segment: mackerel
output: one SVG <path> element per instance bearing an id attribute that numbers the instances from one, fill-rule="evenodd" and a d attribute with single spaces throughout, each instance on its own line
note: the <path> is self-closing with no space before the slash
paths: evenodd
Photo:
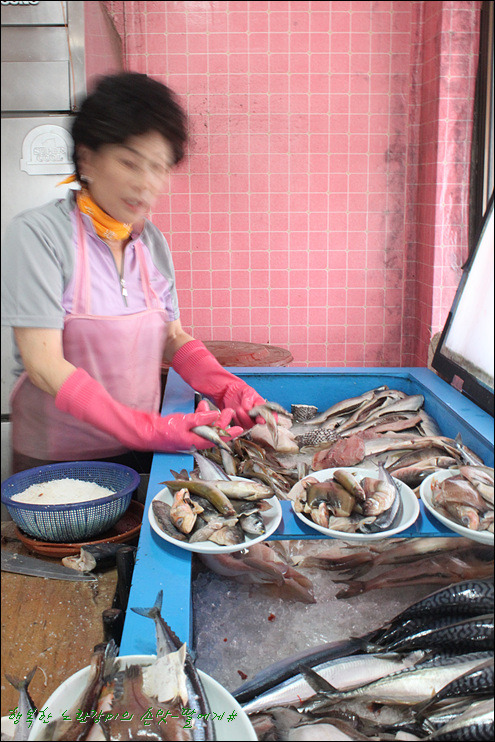
<path id="1" fill-rule="evenodd" d="M 18 710 L 20 717 L 13 739 L 15 742 L 28 739 L 30 728 L 28 721 L 31 719 L 34 720 L 39 713 L 29 693 L 28 688 L 32 680 L 37 669 L 37 665 L 22 680 L 5 672 L 5 677 L 9 682 L 19 693 Z"/>
<path id="2" fill-rule="evenodd" d="M 360 654 L 349 657 L 345 657 L 320 663 L 312 668 L 327 681 L 337 686 L 341 690 L 346 690 L 355 685 L 373 681 L 397 671 L 413 667 L 418 658 L 417 654 L 402 656 L 398 654 L 392 654 L 388 656 L 365 654 Z M 258 712 L 273 706 L 288 705 L 297 706 L 312 696 L 315 692 L 302 674 L 302 672 L 274 686 L 243 705 L 244 711 L 249 714 Z"/>
<path id="3" fill-rule="evenodd" d="M 450 740 L 473 742 L 480 740 L 493 740 L 494 732 L 494 708 L 493 699 L 473 703 L 465 712 L 459 715 L 454 719 L 443 726 L 425 739 L 434 742 L 442 742 Z"/>
<path id="4" fill-rule="evenodd" d="M 265 668 L 259 672 L 251 679 L 237 688 L 232 694 L 240 703 L 245 703 L 260 694 L 270 689 L 279 683 L 300 673 L 299 667 L 301 662 L 310 667 L 329 660 L 353 655 L 363 651 L 368 637 L 363 638 L 350 638 L 345 640 L 337 641 L 311 648 L 284 659 Z"/>
<path id="5" fill-rule="evenodd" d="M 493 613 L 468 618 L 445 626 L 420 628 L 414 633 L 404 638 L 384 644 L 384 651 L 410 651 L 414 649 L 437 647 L 448 647 L 455 645 L 458 650 L 471 651 L 493 650 L 494 619 Z"/>
<path id="6" fill-rule="evenodd" d="M 431 699 L 445 685 L 479 664 L 479 659 L 464 660 L 460 661 L 455 657 L 446 659 L 439 665 L 415 667 L 390 674 L 377 680 L 342 691 L 326 681 L 312 669 L 308 667 L 301 666 L 301 671 L 315 691 L 315 695 L 302 705 L 302 710 L 312 712 L 321 711 L 332 705 L 353 699 L 361 701 L 371 700 L 377 703 L 385 704 L 412 705 Z"/>
<path id="7" fill-rule="evenodd" d="M 431 706 L 445 699 L 458 697 L 480 695 L 493 695 L 494 685 L 494 656 L 477 665 L 453 680 L 442 688 L 426 703 L 416 707 L 415 712 L 424 715 L 425 710 Z"/>
<path id="8" fill-rule="evenodd" d="M 186 685 L 188 696 L 188 704 L 190 708 L 194 708 L 200 713 L 205 715 L 203 725 L 196 722 L 193 731 L 193 740 L 216 740 L 211 710 L 200 678 L 192 660 L 190 653 L 186 646 L 184 665 L 184 670 L 186 677 Z M 159 659 L 182 648 L 183 644 L 162 617 L 161 610 L 164 591 L 160 590 L 152 608 L 130 608 L 133 612 L 152 619 L 155 624 L 157 647 L 157 658 Z"/>

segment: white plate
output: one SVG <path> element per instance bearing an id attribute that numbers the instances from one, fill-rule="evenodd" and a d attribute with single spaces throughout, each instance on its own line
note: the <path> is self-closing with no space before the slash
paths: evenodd
<path id="1" fill-rule="evenodd" d="M 220 684 L 208 675 L 199 670 L 199 675 L 204 687 L 211 711 L 220 716 L 225 710 L 225 714 L 222 720 L 214 719 L 213 723 L 217 740 L 221 742 L 235 740 L 257 741 L 257 737 L 253 727 L 248 717 L 239 704 Z M 91 666 L 87 666 L 64 681 L 52 694 L 42 708 L 52 715 L 52 721 L 58 718 L 74 704 L 86 686 Z M 118 657 L 117 661 L 121 669 L 133 664 L 144 665 L 150 664 L 156 659 L 156 655 L 129 655 L 122 657 Z M 31 728 L 28 741 L 44 740 L 44 734 L 48 725 L 36 718 Z M 238 715 L 231 721 L 226 721 L 233 711 Z"/>
<path id="2" fill-rule="evenodd" d="M 440 482 L 459 473 L 458 469 L 444 469 L 434 473 L 425 478 L 420 486 L 420 496 L 422 501 L 429 512 L 443 524 L 460 535 L 480 543 L 494 545 L 494 534 L 488 531 L 476 531 L 465 527 L 457 523 L 436 510 L 432 503 L 432 488 L 433 482 Z"/>
<path id="3" fill-rule="evenodd" d="M 265 500 L 272 506 L 261 513 L 265 526 L 265 533 L 259 536 L 251 537 L 245 533 L 245 540 L 239 544 L 228 546 L 222 546 L 210 541 L 197 542 L 191 544 L 186 541 L 181 541 L 170 536 L 161 529 L 154 515 L 151 503 L 148 512 L 148 517 L 151 526 L 158 536 L 180 548 L 197 553 L 214 554 L 231 553 L 243 550 L 265 540 L 276 530 L 280 523 L 282 518 L 282 510 L 278 497 L 274 496 Z M 170 505 L 173 503 L 173 496 L 169 489 L 165 487 L 152 500 L 160 500 Z M 234 479 L 245 481 L 250 481 L 245 478 L 235 477 Z"/>
<path id="4" fill-rule="evenodd" d="M 351 533 L 323 527 L 315 523 L 303 514 L 294 510 L 294 503 L 295 495 L 300 491 L 302 482 L 313 477 L 319 481 L 325 481 L 331 478 L 336 469 L 342 469 L 349 472 L 359 481 L 367 476 L 377 478 L 379 469 L 364 469 L 357 467 L 335 467 L 313 472 L 295 485 L 290 491 L 288 496 L 292 501 L 292 507 L 296 516 L 308 526 L 326 535 L 348 541 L 365 542 L 378 540 L 398 534 L 413 525 L 419 515 L 420 510 L 418 499 L 412 490 L 405 484 L 394 478 L 394 480 L 398 486 L 402 500 L 403 508 L 402 517 L 398 525 L 391 529 L 369 534 L 359 533 Z"/>

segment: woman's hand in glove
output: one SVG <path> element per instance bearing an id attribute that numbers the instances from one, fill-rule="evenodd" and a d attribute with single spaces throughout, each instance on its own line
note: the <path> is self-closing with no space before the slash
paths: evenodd
<path id="1" fill-rule="evenodd" d="M 246 429 L 250 428 L 257 422 L 264 422 L 263 417 L 257 417 L 255 421 L 248 413 L 253 407 L 264 404 L 265 400 L 251 387 L 238 377 L 223 368 L 201 341 L 191 340 L 182 346 L 173 357 L 172 366 L 179 375 L 197 391 L 212 399 L 219 408 L 233 408 L 236 421 Z"/>
<path id="2" fill-rule="evenodd" d="M 196 412 L 187 414 L 174 414 L 163 417 L 155 412 L 147 412 L 131 408 L 113 399 L 100 383 L 91 377 L 81 368 L 77 368 L 61 387 L 56 395 L 55 402 L 57 408 L 113 436 L 125 446 L 131 449 L 164 452 L 171 452 L 212 447 L 212 443 L 191 431 L 196 426 L 214 426 L 226 430 L 235 412 L 227 407 L 221 412 L 209 410 L 207 401 L 199 402 Z M 228 430 L 227 440 L 242 432 L 242 428 L 234 427 Z"/>
<path id="3" fill-rule="evenodd" d="M 226 409 L 231 408 L 234 410 L 235 419 L 245 429 L 249 429 L 256 423 L 265 423 L 264 419 L 259 416 L 254 419 L 248 412 L 257 406 L 265 404 L 265 399 L 258 394 L 255 390 L 237 377 L 237 381 L 233 381 L 227 386 L 223 396 L 223 404 L 226 405 Z"/>

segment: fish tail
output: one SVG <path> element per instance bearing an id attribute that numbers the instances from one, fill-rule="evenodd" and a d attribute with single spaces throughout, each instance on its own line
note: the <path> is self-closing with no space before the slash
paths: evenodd
<path id="1" fill-rule="evenodd" d="M 103 673 L 103 677 L 107 678 L 113 675 L 115 671 L 116 665 L 115 660 L 118 654 L 118 647 L 115 641 L 112 638 L 108 643 L 105 649 L 104 660 Z"/>
<path id="2" fill-rule="evenodd" d="M 148 618 L 154 619 L 161 614 L 161 610 L 163 598 L 163 590 L 159 590 L 155 603 L 151 608 L 131 607 L 132 611 L 138 614 Z"/>
<path id="3" fill-rule="evenodd" d="M 18 691 L 20 691 L 27 688 L 32 680 L 37 669 L 36 665 L 24 678 L 20 679 L 15 676 L 5 673 L 6 678 L 13 687 Z"/>

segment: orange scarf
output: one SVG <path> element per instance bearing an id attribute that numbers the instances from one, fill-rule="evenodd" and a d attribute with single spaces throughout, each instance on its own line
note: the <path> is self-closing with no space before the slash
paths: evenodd
<path id="1" fill-rule="evenodd" d="M 91 197 L 87 189 L 83 186 L 76 196 L 78 206 L 81 212 L 90 217 L 97 235 L 102 239 L 119 240 L 123 240 L 128 238 L 132 231 L 132 224 L 124 223 L 118 221 L 114 219 L 100 208 Z M 70 176 L 57 185 L 59 185 L 74 181 L 76 176 Z"/>

